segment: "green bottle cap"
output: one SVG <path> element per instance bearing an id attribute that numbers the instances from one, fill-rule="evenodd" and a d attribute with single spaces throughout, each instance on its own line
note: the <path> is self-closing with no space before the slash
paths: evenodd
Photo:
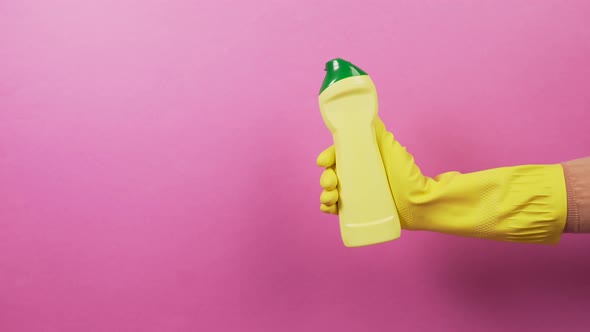
<path id="1" fill-rule="evenodd" d="M 338 81 L 349 77 L 366 75 L 368 74 L 350 62 L 340 58 L 336 58 L 327 62 L 325 67 L 326 75 L 324 79 L 323 83 L 321 87 L 320 94 L 328 87 Z"/>

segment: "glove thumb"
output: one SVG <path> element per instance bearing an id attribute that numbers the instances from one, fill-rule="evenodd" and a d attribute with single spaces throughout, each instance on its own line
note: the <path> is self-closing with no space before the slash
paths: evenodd
<path id="1" fill-rule="evenodd" d="M 416 164 L 413 156 L 408 152 L 406 148 L 397 141 L 392 133 L 388 131 L 385 125 L 378 116 L 375 122 L 375 130 L 378 144 L 384 165 L 389 180 L 391 192 L 395 195 L 400 194 L 399 190 L 403 190 L 406 192 L 404 196 L 419 191 L 423 191 L 427 185 L 428 179 L 424 177 L 420 169 Z"/>

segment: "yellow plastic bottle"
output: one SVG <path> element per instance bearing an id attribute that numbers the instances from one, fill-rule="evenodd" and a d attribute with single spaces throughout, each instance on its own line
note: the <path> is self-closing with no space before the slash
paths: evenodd
<path id="1" fill-rule="evenodd" d="M 355 247 L 376 244 L 394 240 L 400 237 L 401 228 L 398 213 L 393 199 L 375 135 L 374 124 L 378 111 L 378 100 L 375 86 L 369 75 L 348 61 L 337 58 L 326 63 L 326 75 L 319 94 L 319 104 L 323 120 L 332 134 L 336 153 L 336 169 L 339 193 L 338 210 L 341 234 L 345 247 Z"/>

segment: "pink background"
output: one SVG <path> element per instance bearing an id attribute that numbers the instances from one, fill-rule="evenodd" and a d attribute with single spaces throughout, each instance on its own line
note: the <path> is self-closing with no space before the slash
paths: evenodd
<path id="1" fill-rule="evenodd" d="M 354 249 L 343 248 L 336 218 L 319 213 L 319 170 L 315 165 L 316 155 L 332 141 L 319 115 L 317 96 L 325 62 L 334 56 L 349 59 L 371 74 L 378 87 L 382 117 L 429 176 L 448 170 L 468 171 L 525 163 L 552 163 L 590 155 L 590 1 L 340 1 L 116 0 L 0 1 L 0 331 L 509 331 L 587 331 L 590 327 L 590 237 L 567 234 L 557 248 L 488 242 L 429 233 L 404 232 L 401 240 L 384 245 Z"/>

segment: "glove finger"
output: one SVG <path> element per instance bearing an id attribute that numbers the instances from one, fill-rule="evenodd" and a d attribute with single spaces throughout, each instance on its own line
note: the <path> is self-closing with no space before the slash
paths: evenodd
<path id="1" fill-rule="evenodd" d="M 339 198 L 338 191 L 336 190 L 324 190 L 321 195 L 320 198 L 320 202 L 325 205 L 330 206 L 335 205 L 337 202 Z"/>
<path id="2" fill-rule="evenodd" d="M 322 204 L 320 206 L 320 210 L 325 213 L 330 214 L 338 214 L 338 210 L 337 205 L 333 205 L 329 206 Z"/>
<path id="3" fill-rule="evenodd" d="M 320 178 L 320 185 L 323 189 L 328 190 L 332 190 L 336 189 L 338 183 L 338 179 L 336 174 L 333 168 L 329 168 L 325 169 Z"/>
<path id="4" fill-rule="evenodd" d="M 335 148 L 333 145 L 321 152 L 318 156 L 316 161 L 317 165 L 321 167 L 326 168 L 333 166 L 335 163 Z"/>

